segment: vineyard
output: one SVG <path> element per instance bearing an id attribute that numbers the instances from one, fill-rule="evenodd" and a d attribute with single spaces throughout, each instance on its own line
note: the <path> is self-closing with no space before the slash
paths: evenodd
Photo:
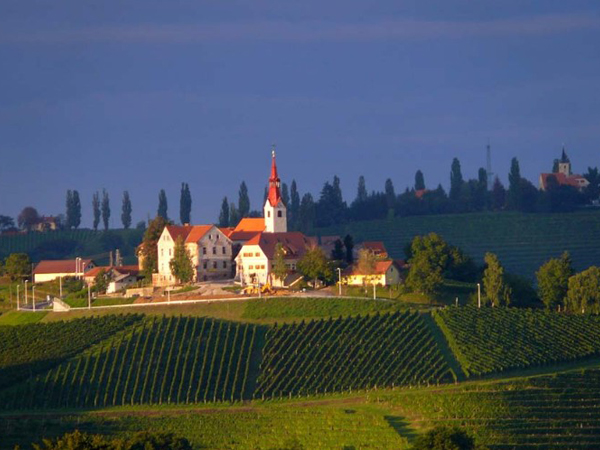
<path id="1" fill-rule="evenodd" d="M 532 366 L 570 361 L 580 358 L 600 354 L 600 317 L 585 315 L 570 315 L 544 311 L 539 311 L 510 308 L 501 308 L 451 307 L 434 313 L 434 318 L 446 337 L 451 349 L 467 375 L 480 375 L 512 369 L 520 369 Z"/>
<path id="2" fill-rule="evenodd" d="M 577 213 L 559 214 L 483 213 L 450 215 L 416 216 L 386 220 L 368 221 L 351 223 L 341 226 L 317 230 L 318 235 L 340 235 L 351 234 L 356 242 L 367 240 L 383 240 L 389 253 L 396 258 L 405 258 L 403 248 L 414 236 L 434 232 L 438 233 L 448 242 L 459 247 L 482 264 L 484 254 L 489 251 L 497 254 L 508 271 L 528 277 L 533 278 L 536 270 L 549 258 L 558 256 L 564 251 L 569 251 L 577 270 L 581 270 L 593 265 L 600 265 L 600 211 L 582 211 Z"/>
<path id="3" fill-rule="evenodd" d="M 0 392 L 0 402 L 7 409 L 55 408 L 66 407 L 92 407 L 145 404 L 195 403 L 212 401 L 232 401 L 247 398 L 251 395 L 260 357 L 260 347 L 263 337 L 263 330 L 256 325 L 210 320 L 209 318 L 173 317 L 146 319 L 132 327 L 131 332 L 107 340 L 71 359 L 10 389 Z"/>
<path id="4" fill-rule="evenodd" d="M 453 375 L 423 319 L 418 313 L 411 312 L 397 313 L 350 318 L 313 321 L 275 327 L 268 331 L 255 397 L 273 397 L 307 395 L 321 393 L 348 391 L 376 387 L 387 387 L 438 383 L 453 380 Z"/>
<path id="5" fill-rule="evenodd" d="M 412 392 L 402 391 L 380 395 L 379 402 L 385 401 L 390 407 L 397 408 L 406 415 L 418 417 L 432 424 L 455 424 L 473 431 L 482 443 L 494 449 L 525 448 L 581 448 L 596 449 L 600 440 L 600 369 L 589 369 L 525 379 L 463 386 L 451 386 L 438 390 L 434 396 L 424 390 Z"/>
<path id="6" fill-rule="evenodd" d="M 32 324 L 17 326 L 0 326 L 0 387 L 5 387 L 29 376 L 46 370 L 51 367 L 122 330 L 141 319 L 141 316 L 131 315 L 112 315 L 98 318 L 80 319 L 43 324 Z"/>

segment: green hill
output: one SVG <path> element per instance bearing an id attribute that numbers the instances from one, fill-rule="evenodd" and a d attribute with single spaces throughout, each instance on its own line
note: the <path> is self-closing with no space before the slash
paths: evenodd
<path id="1" fill-rule="evenodd" d="M 108 262 L 108 252 L 119 249 L 126 263 L 136 264 L 135 249 L 142 241 L 143 231 L 139 229 L 98 231 L 86 229 L 78 230 L 64 230 L 41 233 L 36 232 L 14 235 L 0 235 L 0 260 L 11 254 L 19 252 L 27 253 L 34 262 L 44 259 L 65 259 L 74 258 L 78 256 L 95 258 L 102 263 Z"/>
<path id="2" fill-rule="evenodd" d="M 415 216 L 385 220 L 352 223 L 341 226 L 323 229 L 316 229 L 315 233 L 322 236 L 351 234 L 356 242 L 367 240 L 382 240 L 393 257 L 404 258 L 404 248 L 414 236 L 434 232 L 440 234 L 446 241 L 461 248 L 482 264 L 484 253 L 489 251 L 497 254 L 508 271 L 532 278 L 536 270 L 549 258 L 558 256 L 564 251 L 570 251 L 575 267 L 579 270 L 584 269 L 592 265 L 600 265 L 600 210 L 588 210 L 574 213 L 554 214 L 526 214 L 509 212 L 422 216 Z"/>

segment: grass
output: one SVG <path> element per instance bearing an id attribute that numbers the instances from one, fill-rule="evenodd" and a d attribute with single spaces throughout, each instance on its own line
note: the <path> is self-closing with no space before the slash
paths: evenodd
<path id="1" fill-rule="evenodd" d="M 49 312 L 34 312 L 10 311 L 4 313 L 0 315 L 0 325 L 20 325 L 40 322 Z"/>
<path id="2" fill-rule="evenodd" d="M 135 297 L 100 297 L 93 300 L 92 306 L 107 306 L 116 305 L 131 304 L 135 301 Z"/>
<path id="3" fill-rule="evenodd" d="M 510 212 L 423 216 L 417 216 L 384 220 L 358 222 L 330 228 L 318 229 L 314 232 L 320 235 L 342 235 L 351 234 L 356 242 L 371 240 L 383 240 L 391 256 L 395 258 L 405 258 L 403 250 L 406 244 L 410 242 L 414 236 L 434 232 L 439 234 L 450 243 L 458 246 L 482 264 L 485 252 L 496 253 L 507 270 L 532 279 L 536 271 L 548 258 L 560 256 L 563 251 L 569 251 L 576 269 L 581 270 L 593 265 L 600 265 L 600 210 L 588 210 L 573 213 L 555 214 L 527 214 Z"/>

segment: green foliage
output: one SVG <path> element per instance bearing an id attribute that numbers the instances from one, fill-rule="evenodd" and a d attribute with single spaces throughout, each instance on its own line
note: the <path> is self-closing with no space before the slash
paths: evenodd
<path id="1" fill-rule="evenodd" d="M 449 197 L 451 201 L 457 202 L 460 200 L 461 194 L 463 188 L 464 180 L 462 175 L 460 161 L 455 157 L 452 162 L 451 168 L 450 181 L 450 188 Z"/>
<path id="2" fill-rule="evenodd" d="M 79 319 L 63 322 L 39 323 L 16 326 L 0 326 L 0 386 L 4 387 L 28 376 L 37 374 L 56 365 L 93 344 L 109 337 L 139 320 L 141 316 L 131 315 L 111 315 L 98 318 Z"/>
<path id="3" fill-rule="evenodd" d="M 108 287 L 109 281 L 108 276 L 105 270 L 103 269 L 95 276 L 94 281 L 94 286 L 93 286 L 95 291 L 101 293 L 105 293 Z"/>
<path id="4" fill-rule="evenodd" d="M 230 225 L 230 209 L 227 197 L 224 197 L 222 202 L 221 209 L 219 216 L 219 227 L 229 227 Z"/>
<path id="5" fill-rule="evenodd" d="M 108 192 L 103 188 L 102 195 L 101 210 L 102 220 L 104 227 L 104 231 L 108 230 L 109 226 L 109 222 L 111 213 L 110 206 L 110 202 Z"/>
<path id="6" fill-rule="evenodd" d="M 288 208 L 288 226 L 292 229 L 296 229 L 297 225 L 300 208 L 300 196 L 297 187 L 296 181 L 292 180 L 290 191 L 290 204 Z"/>
<path id="7" fill-rule="evenodd" d="M 275 249 L 274 260 L 274 264 L 272 272 L 275 277 L 282 282 L 286 277 L 288 273 L 288 269 L 286 265 L 284 257 L 285 257 L 285 251 L 281 243 L 277 243 Z"/>
<path id="8" fill-rule="evenodd" d="M 568 252 L 564 252 L 560 258 L 553 258 L 547 261 L 536 273 L 539 296 L 546 308 L 551 309 L 564 308 L 566 301 L 569 283 L 569 279 L 573 274 L 572 262 Z"/>
<path id="9" fill-rule="evenodd" d="M 182 237 L 178 236 L 175 242 L 173 257 L 169 263 L 171 271 L 176 278 L 182 283 L 188 283 L 193 281 L 195 269 L 194 268 L 191 255 L 186 248 Z"/>
<path id="10" fill-rule="evenodd" d="M 101 213 L 100 202 L 99 194 L 96 190 L 93 195 L 92 201 L 93 219 L 93 226 L 94 230 L 97 230 L 100 222 L 101 217 Z"/>
<path id="11" fill-rule="evenodd" d="M 440 425 L 419 436 L 416 440 L 412 448 L 414 450 L 473 450 L 477 448 L 474 439 L 464 430 L 458 427 L 449 427 Z"/>
<path id="12" fill-rule="evenodd" d="M 108 339 L 110 333 L 105 332 L 103 341 L 67 360 L 61 353 L 61 363 L 43 374 L 37 370 L 25 381 L 0 391 L 0 408 L 13 409 L 40 407 L 91 407 L 144 404 L 193 403 L 212 401 L 234 401 L 248 398 L 252 393 L 257 374 L 264 332 L 262 328 L 254 325 L 199 318 L 171 316 L 167 318 L 155 318 L 138 322 L 134 328 Z M 90 324 L 101 319 L 87 319 Z"/>
<path id="13" fill-rule="evenodd" d="M 43 444 L 33 444 L 34 450 L 191 450 L 192 448 L 187 439 L 178 437 L 171 433 L 138 432 L 129 438 L 109 438 L 105 436 L 82 433 L 77 429 L 73 432 L 67 433 L 60 437 L 55 439 L 43 439 Z"/>
<path id="14" fill-rule="evenodd" d="M 319 200 L 316 205 L 316 215 L 312 218 L 317 226 L 328 226 L 342 223 L 345 221 L 346 217 L 347 206 L 343 199 L 340 184 L 340 179 L 335 175 L 332 183 L 326 182 L 322 190 L 321 191 Z M 301 216 L 303 214 L 301 204 Z"/>
<path id="15" fill-rule="evenodd" d="M 424 384 L 434 384 L 452 380 L 451 372 L 426 324 L 418 313 L 398 313 L 332 320 L 322 320 L 283 326 L 272 329 L 267 336 L 255 397 L 293 396 L 371 388 Z"/>
<path id="16" fill-rule="evenodd" d="M 28 255 L 25 253 L 13 253 L 7 257 L 5 261 L 3 270 L 5 274 L 9 277 L 11 281 L 21 281 L 29 277 L 31 273 L 31 262 Z"/>
<path id="17" fill-rule="evenodd" d="M 433 316 L 444 333 L 453 352 L 456 356 L 466 374 L 479 375 L 513 369 L 574 360 L 574 359 L 600 354 L 600 320 L 596 317 L 560 314 L 552 311 L 532 310 L 512 308 L 479 308 L 469 306 L 457 308 L 453 307 L 438 311 Z"/>
<path id="18" fill-rule="evenodd" d="M 182 183 L 180 197 L 180 218 L 181 224 L 191 223 L 191 213 L 192 201 L 191 194 L 188 183 Z"/>
<path id="19" fill-rule="evenodd" d="M 165 190 L 161 188 L 158 198 L 159 200 L 157 212 L 157 217 L 160 217 L 166 221 L 168 221 L 168 204 Z"/>
<path id="20" fill-rule="evenodd" d="M 600 268 L 596 266 L 592 266 L 586 270 L 569 278 L 568 284 L 567 307 L 570 311 L 596 314 L 600 314 Z"/>
<path id="21" fill-rule="evenodd" d="M 132 220 L 131 216 L 132 210 L 131 200 L 128 191 L 124 191 L 123 194 L 122 205 L 122 209 L 121 220 L 124 228 L 128 230 L 131 225 Z"/>
<path id="22" fill-rule="evenodd" d="M 432 294 L 438 291 L 443 282 L 443 272 L 448 263 L 449 257 L 449 246 L 438 234 L 431 233 L 426 236 L 416 236 L 413 240 L 411 246 L 411 254 L 409 274 L 406 281 L 408 286 L 416 292 L 424 294 Z"/>
<path id="23" fill-rule="evenodd" d="M 66 221 L 65 225 L 67 229 L 78 228 L 81 222 L 81 204 L 79 194 L 77 190 L 72 191 L 68 189 L 66 196 Z"/>
<path id="24" fill-rule="evenodd" d="M 17 217 L 17 221 L 19 228 L 26 230 L 31 230 L 33 226 L 39 223 L 41 219 L 38 212 L 34 207 L 28 206 L 23 209 Z"/>
<path id="25" fill-rule="evenodd" d="M 157 217 L 150 222 L 144 233 L 144 237 L 142 243 L 142 247 L 141 251 L 143 256 L 143 274 L 147 279 L 151 279 L 153 273 L 158 271 L 158 252 L 157 247 L 158 241 L 164 229 L 169 223 L 163 216 L 157 215 Z"/>
<path id="26" fill-rule="evenodd" d="M 306 233 L 311 232 L 313 228 L 315 223 L 316 215 L 316 206 L 312 196 L 310 193 L 306 193 L 302 198 L 298 211 L 297 219 L 295 225 L 297 229 L 301 231 Z"/>
<path id="27" fill-rule="evenodd" d="M 4 232 L 5 231 L 12 231 L 16 230 L 14 220 L 13 218 L 5 215 L 0 215 L 0 233 Z"/>
<path id="28" fill-rule="evenodd" d="M 247 187 L 245 181 L 242 181 L 239 189 L 238 196 L 238 213 L 240 219 L 248 216 L 250 212 L 250 201 Z"/>
<path id="29" fill-rule="evenodd" d="M 330 263 L 323 250 L 319 247 L 315 247 L 308 250 L 302 258 L 298 261 L 297 266 L 299 272 L 308 280 L 313 280 L 314 285 L 316 286 L 317 279 L 326 282 L 331 281 L 333 274 L 333 270 Z"/>
<path id="30" fill-rule="evenodd" d="M 426 189 L 425 185 L 424 176 L 422 171 L 421 170 L 417 170 L 415 174 L 415 182 L 414 189 L 417 191 Z"/>
<path id="31" fill-rule="evenodd" d="M 483 276 L 483 283 L 485 304 L 490 304 L 493 306 L 506 306 L 510 305 L 512 292 L 505 280 L 504 275 L 504 270 L 497 257 L 497 256 L 492 253 L 486 253 L 484 260 L 486 265 Z"/>

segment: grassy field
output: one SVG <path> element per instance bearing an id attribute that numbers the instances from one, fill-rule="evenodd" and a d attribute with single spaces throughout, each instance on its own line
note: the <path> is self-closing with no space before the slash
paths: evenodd
<path id="1" fill-rule="evenodd" d="M 27 253 L 34 262 L 44 259 L 65 259 L 74 258 L 78 256 L 93 257 L 97 263 L 103 264 L 108 262 L 108 252 L 118 249 L 120 250 L 126 264 L 133 264 L 137 263 L 134 252 L 135 248 L 142 241 L 143 231 L 135 229 L 126 230 L 122 229 L 103 231 L 96 231 L 88 229 L 66 230 L 41 233 L 35 232 L 9 236 L 0 236 L 0 260 L 12 253 Z"/>
<path id="2" fill-rule="evenodd" d="M 600 210 L 589 210 L 574 213 L 556 214 L 527 214 L 507 212 L 499 213 L 483 213 L 452 215 L 418 216 L 385 220 L 352 223 L 342 226 L 314 230 L 317 235 L 340 235 L 351 234 L 356 242 L 367 240 L 383 240 L 392 257 L 404 258 L 403 248 L 415 236 L 432 232 L 436 232 L 453 245 L 457 245 L 482 264 L 484 253 L 489 251 L 497 254 L 507 270 L 533 279 L 535 271 L 549 258 L 558 256 L 564 251 L 570 251 L 575 267 L 579 270 L 595 265 L 600 265 Z"/>

